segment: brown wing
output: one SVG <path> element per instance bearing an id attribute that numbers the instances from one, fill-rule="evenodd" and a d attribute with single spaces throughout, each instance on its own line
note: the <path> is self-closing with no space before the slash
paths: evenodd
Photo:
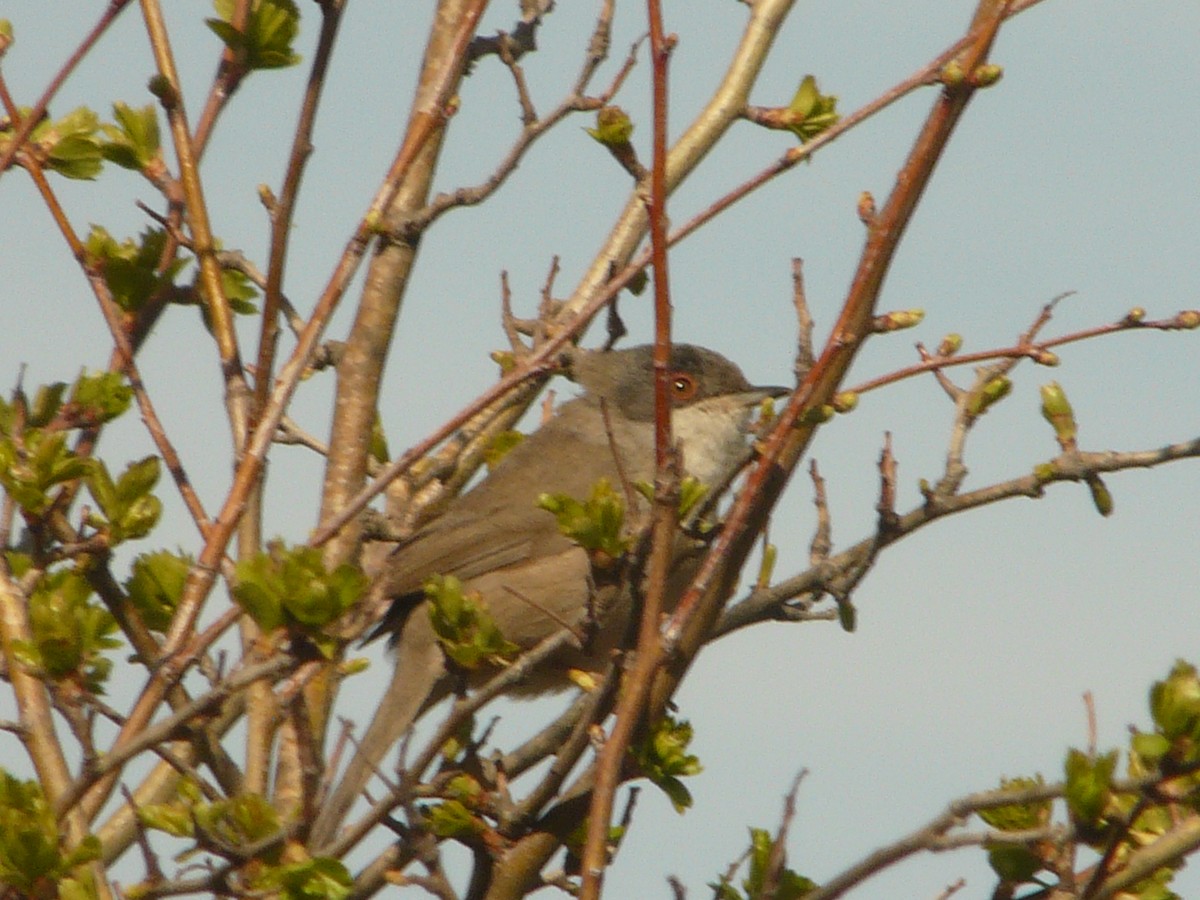
<path id="1" fill-rule="evenodd" d="M 445 513 L 395 550 L 387 562 L 383 575 L 385 593 L 397 601 L 371 637 L 396 629 L 421 597 L 422 585 L 431 574 L 453 575 L 464 582 L 499 569 L 563 553 L 573 545 L 559 530 L 554 516 L 536 506 L 539 493 L 563 493 L 583 499 L 599 478 L 606 477 L 617 485 L 618 472 L 599 406 L 585 398 L 566 403 L 553 419 L 511 451 L 494 472 L 472 490 L 455 500 Z M 646 478 L 653 466 L 652 446 L 622 435 L 618 443 L 623 449 L 621 467 L 630 480 Z"/>

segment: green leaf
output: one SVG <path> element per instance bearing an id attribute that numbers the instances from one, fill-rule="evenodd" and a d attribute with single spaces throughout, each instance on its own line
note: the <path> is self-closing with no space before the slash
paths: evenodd
<path id="1" fill-rule="evenodd" d="M 677 721 L 667 715 L 657 725 L 653 731 L 640 742 L 630 747 L 630 752 L 636 761 L 643 775 L 667 794 L 677 812 L 681 813 L 692 805 L 691 794 L 679 779 L 697 774 L 703 769 L 697 757 L 686 752 L 693 736 L 692 726 L 686 721 Z"/>
<path id="2" fill-rule="evenodd" d="M 244 29 L 239 31 L 230 24 L 235 6 L 230 0 L 214 0 L 214 6 L 219 18 L 206 20 L 207 26 L 230 48 L 241 53 L 246 66 L 252 70 L 288 67 L 297 64 L 302 58 L 294 52 L 293 45 L 299 29 L 299 11 L 293 0 L 253 0 Z"/>
<path id="3" fill-rule="evenodd" d="M 234 598 L 265 631 L 289 624 L 315 637 L 321 628 L 339 617 L 357 601 L 365 588 L 366 578 L 352 566 L 344 563 L 332 572 L 326 570 L 320 549 L 304 547 L 288 548 L 277 542 L 270 551 L 238 562 L 237 581 L 233 589 Z"/>
<path id="4" fill-rule="evenodd" d="M 514 657 L 520 648 L 506 640 L 487 611 L 486 605 L 479 593 L 465 594 L 460 581 L 452 576 L 431 576 L 425 583 L 424 590 L 429 602 L 429 616 L 436 636 L 447 656 L 462 668 L 473 670 L 489 664 L 501 663 Z"/>
<path id="5" fill-rule="evenodd" d="M 124 586 L 131 602 L 138 611 L 147 627 L 154 631 L 167 632 L 179 601 L 182 596 L 188 573 L 195 561 L 190 556 L 161 551 L 139 555 L 132 563 L 131 576 L 125 581 Z"/>
<path id="6" fill-rule="evenodd" d="M 22 647 L 22 658 L 56 679 L 75 678 L 87 690 L 99 694 L 111 668 L 111 662 L 101 654 L 120 646 L 122 642 L 113 636 L 118 631 L 116 621 L 106 609 L 89 601 L 91 588 L 81 574 L 74 570 L 62 570 L 44 575 L 30 594 L 29 613 L 32 641 Z"/>
<path id="7" fill-rule="evenodd" d="M 103 516 L 93 513 L 88 519 L 89 524 L 107 533 L 113 545 L 146 536 L 157 523 L 161 515 L 161 501 L 150 493 L 159 478 L 160 468 L 158 457 L 150 456 L 129 465 L 116 482 L 112 480 L 103 462 L 97 460 L 88 480 L 89 491 L 95 500 Z"/>
<path id="8" fill-rule="evenodd" d="M 168 804 L 150 804 L 139 806 L 137 811 L 139 820 L 145 827 L 162 831 L 172 836 L 182 838 L 191 837 L 194 833 L 194 820 L 191 810 L 176 803 Z"/>
<path id="9" fill-rule="evenodd" d="M 599 553 L 611 560 L 617 559 L 627 551 L 632 541 L 622 533 L 624 518 L 624 500 L 613 488 L 608 479 L 602 478 L 593 486 L 589 498 L 582 502 L 564 494 L 540 494 L 537 501 L 538 507 L 552 513 L 556 517 L 560 532 L 593 555 L 593 562 L 596 563 L 595 554 Z"/>
<path id="10" fill-rule="evenodd" d="M 62 406 L 62 398 L 67 386 L 64 382 L 55 382 L 48 385 L 39 386 L 35 393 L 33 402 L 30 406 L 26 423 L 27 427 L 36 428 L 41 428 L 50 424 L 58 414 Z"/>
<path id="11" fill-rule="evenodd" d="M 76 455 L 67 445 L 65 433 L 50 433 L 34 429 L 24 432 L 20 446 L 11 438 L 0 441 L 0 484 L 27 515 L 40 516 L 48 510 L 52 502 L 49 491 L 56 485 L 85 476 L 95 467 L 93 461 Z"/>
<path id="12" fill-rule="evenodd" d="M 240 270 L 229 268 L 222 268 L 221 277 L 224 293 L 234 313 L 241 315 L 251 315 L 257 312 L 257 306 L 251 301 L 258 296 L 258 290 L 248 276 Z"/>
<path id="13" fill-rule="evenodd" d="M 285 900 L 342 900 L 350 895 L 354 885 L 353 877 L 340 861 L 327 857 L 317 857 L 270 868 L 253 884 L 257 888 L 276 891 Z"/>
<path id="14" fill-rule="evenodd" d="M 459 800 L 448 800 L 441 803 L 435 804 L 426 809 L 426 825 L 432 834 L 443 838 L 464 839 L 480 833 L 485 829 L 484 824 Z"/>
<path id="15" fill-rule="evenodd" d="M 774 889 L 768 894 L 768 878 L 771 873 L 772 860 L 775 854 L 775 842 L 770 833 L 764 829 L 751 828 L 750 863 L 748 877 L 742 882 L 748 898 L 770 898 L 770 900 L 797 900 L 817 887 L 816 883 L 786 867 L 777 873 Z"/>
<path id="16" fill-rule="evenodd" d="M 95 113 L 85 107 L 80 107 L 58 120 L 41 122 L 32 131 L 31 140 L 39 145 L 44 155 L 46 167 L 68 178 L 87 180 L 94 179 L 102 169 L 103 158 L 98 138 L 99 120 Z"/>
<path id="17" fill-rule="evenodd" d="M 115 302 L 126 312 L 135 312 L 162 289 L 174 294 L 173 278 L 187 263 L 186 259 L 175 259 L 160 274 L 159 264 L 166 245 L 166 234 L 164 229 L 146 228 L 136 242 L 129 238 L 119 243 L 103 227 L 94 225 L 85 244 L 85 259 L 88 265 L 100 273 Z"/>
<path id="18" fill-rule="evenodd" d="M 1065 798 L 1073 819 L 1077 825 L 1089 832 L 1093 832 L 1099 829 L 1111 798 L 1111 783 L 1117 760 L 1116 750 L 1100 756 L 1092 756 L 1076 749 L 1070 749 L 1065 762 L 1066 784 Z"/>
<path id="19" fill-rule="evenodd" d="M 1024 846 L 1004 844 L 990 845 L 988 851 L 988 863 L 1003 881 L 1020 884 L 1032 880 L 1034 875 L 1045 867 L 1041 858 L 1031 850 Z"/>
<path id="20" fill-rule="evenodd" d="M 197 804 L 194 809 L 195 824 L 207 833 L 232 846 L 240 846 L 257 843 L 275 835 L 280 829 L 279 814 L 267 800 L 258 794 L 246 793 L 226 800 Z"/>
<path id="21" fill-rule="evenodd" d="M 106 159 L 124 168 L 142 172 L 161 159 L 161 142 L 156 109 L 152 103 L 135 110 L 121 101 L 113 104 L 115 124 L 101 126 L 109 141 L 101 145 L 101 151 Z"/>
<path id="22" fill-rule="evenodd" d="M 30 894 L 41 880 L 53 881 L 58 875 L 64 873 L 63 858 L 59 847 L 59 831 L 53 814 L 46 801 L 40 785 L 35 781 L 21 781 L 0 768 L 0 883 Z"/>
<path id="23" fill-rule="evenodd" d="M 787 109 L 788 117 L 787 127 L 803 142 L 808 142 L 838 122 L 841 116 L 837 113 L 837 97 L 832 95 L 821 95 L 815 77 L 810 74 L 803 78 Z"/>
<path id="24" fill-rule="evenodd" d="M 1155 683 L 1150 690 L 1150 710 L 1157 729 L 1167 740 L 1173 742 L 1181 738 L 1200 740 L 1200 678 L 1195 667 L 1181 660 L 1175 664 L 1167 679 Z"/>
<path id="25" fill-rule="evenodd" d="M 370 441 L 370 455 L 378 463 L 385 464 L 391 460 L 385 432 L 377 410 L 372 426 Z"/>
<path id="26" fill-rule="evenodd" d="M 977 813 L 982 820 L 992 827 L 1002 831 L 1022 831 L 1041 827 L 1049 822 L 1053 806 L 1049 799 L 1030 803 L 999 806 L 981 810 Z M 1000 790 L 1005 791 L 1020 791 L 1041 786 L 1045 783 L 1040 774 L 1032 778 L 1022 777 L 1010 779 L 1001 779 Z"/>

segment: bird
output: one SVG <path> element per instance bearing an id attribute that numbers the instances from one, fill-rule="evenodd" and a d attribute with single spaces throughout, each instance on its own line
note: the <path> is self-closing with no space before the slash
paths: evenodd
<path id="1" fill-rule="evenodd" d="M 465 591 L 480 597 L 503 637 L 523 651 L 590 615 L 591 637 L 547 659 L 510 692 L 518 696 L 535 696 L 569 687 L 569 669 L 602 672 L 628 624 L 632 604 L 628 590 L 597 604 L 589 553 L 560 531 L 557 518 L 537 504 L 542 494 L 561 494 L 583 500 L 603 477 L 615 486 L 654 480 L 655 456 L 653 345 L 618 350 L 571 351 L 568 374 L 584 389 L 583 395 L 563 403 L 547 422 L 512 449 L 477 486 L 453 499 L 442 514 L 393 550 L 369 589 L 372 595 L 390 599 L 390 607 L 368 640 L 386 633 L 396 660 L 390 683 L 342 778 L 325 799 L 310 830 L 310 846 L 321 847 L 334 839 L 340 824 L 388 752 L 423 712 L 451 693 L 463 678 L 446 659 L 429 615 L 424 587 L 430 576 L 454 576 Z M 712 349 L 677 343 L 671 347 L 669 383 L 673 435 L 682 454 L 682 474 L 716 487 L 745 456 L 748 426 L 761 400 L 789 393 L 785 387 L 753 387 L 736 365 Z M 471 679 L 480 684 L 498 669 L 486 666 Z"/>

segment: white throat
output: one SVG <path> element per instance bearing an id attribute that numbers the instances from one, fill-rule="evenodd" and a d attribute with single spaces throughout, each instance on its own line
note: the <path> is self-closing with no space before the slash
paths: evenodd
<path id="1" fill-rule="evenodd" d="M 744 396 L 728 395 L 708 399 L 673 411 L 672 424 L 674 438 L 682 447 L 684 472 L 711 487 L 721 481 L 744 452 L 746 429 L 754 409 L 753 405 L 746 406 Z"/>

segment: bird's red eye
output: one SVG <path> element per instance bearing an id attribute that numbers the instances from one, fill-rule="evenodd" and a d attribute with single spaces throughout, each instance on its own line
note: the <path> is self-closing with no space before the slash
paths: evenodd
<path id="1" fill-rule="evenodd" d="M 673 399 L 677 402 L 686 402 L 692 399 L 697 392 L 698 384 L 695 378 L 689 374 L 680 372 L 671 374 L 671 390 Z"/>

